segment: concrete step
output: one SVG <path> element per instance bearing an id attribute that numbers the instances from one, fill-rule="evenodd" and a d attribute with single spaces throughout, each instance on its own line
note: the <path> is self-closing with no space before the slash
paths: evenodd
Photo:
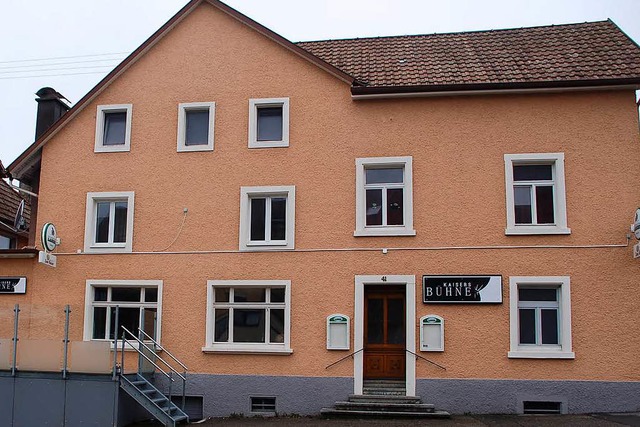
<path id="1" fill-rule="evenodd" d="M 401 395 L 403 396 L 387 395 L 349 395 L 349 402 L 382 403 L 394 403 L 415 404 L 419 404 L 422 402 L 420 397 L 413 396 L 409 396 Z"/>
<path id="2" fill-rule="evenodd" d="M 392 389 L 364 388 L 362 394 L 367 395 L 390 396 L 404 396 L 406 393 L 405 389 Z"/>
<path id="3" fill-rule="evenodd" d="M 380 402 L 336 402 L 334 408 L 338 410 L 374 411 L 395 412 L 421 412 L 425 413 L 430 412 L 434 412 L 435 409 L 433 404 L 402 403 Z"/>
<path id="4" fill-rule="evenodd" d="M 372 411 L 348 410 L 343 410 L 331 408 L 323 408 L 321 411 L 321 415 L 325 417 L 353 417 L 364 418 L 369 417 L 376 418 L 424 418 L 441 419 L 450 418 L 450 413 L 443 411 L 436 411 L 424 413 L 420 412 L 400 412 Z"/>

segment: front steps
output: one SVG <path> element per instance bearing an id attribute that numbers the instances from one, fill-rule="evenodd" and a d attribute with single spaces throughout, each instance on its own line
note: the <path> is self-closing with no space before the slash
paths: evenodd
<path id="1" fill-rule="evenodd" d="M 436 411 L 433 404 L 424 404 L 419 396 L 405 396 L 405 381 L 387 380 L 365 380 L 363 387 L 363 395 L 350 395 L 348 401 L 337 401 L 333 408 L 323 408 L 320 414 L 326 417 L 355 417 L 359 418 L 374 417 L 397 418 L 450 418 L 450 413 L 443 411 Z"/>
<path id="2" fill-rule="evenodd" d="M 188 416 L 166 396 L 150 383 L 146 378 L 139 374 L 128 376 L 121 375 L 121 388 L 137 401 L 137 402 L 166 427 L 174 427 L 179 423 L 189 421 Z"/>

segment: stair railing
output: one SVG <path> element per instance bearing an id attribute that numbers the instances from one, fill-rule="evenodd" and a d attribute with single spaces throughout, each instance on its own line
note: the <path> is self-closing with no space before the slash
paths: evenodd
<path id="1" fill-rule="evenodd" d="M 356 354 L 364 350 L 364 348 L 362 348 L 349 354 L 343 357 L 336 361 L 325 367 L 325 369 L 327 369 L 333 366 L 350 357 L 352 357 Z"/>
<path id="2" fill-rule="evenodd" d="M 418 358 L 423 360 L 431 364 L 436 366 L 441 369 L 446 370 L 446 368 L 420 355 L 419 355 L 412 351 L 408 349 L 405 349 L 405 351 L 413 355 Z"/>

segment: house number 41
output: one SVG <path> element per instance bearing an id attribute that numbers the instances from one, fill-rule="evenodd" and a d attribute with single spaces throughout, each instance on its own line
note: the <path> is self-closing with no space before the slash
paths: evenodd
<path id="1" fill-rule="evenodd" d="M 381 279 L 382 282 L 386 282 L 387 280 L 387 276 L 382 276 Z"/>

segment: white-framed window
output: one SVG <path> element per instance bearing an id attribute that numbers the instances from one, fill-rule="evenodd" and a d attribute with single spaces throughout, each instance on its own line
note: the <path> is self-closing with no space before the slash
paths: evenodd
<path id="1" fill-rule="evenodd" d="M 91 192 L 87 194 L 86 207 L 84 251 L 89 253 L 108 252 L 119 253 L 132 251 L 134 207 L 134 192 Z"/>
<path id="2" fill-rule="evenodd" d="M 506 235 L 537 234 L 571 234 L 567 224 L 564 163 L 564 153 L 537 153 L 533 154 L 504 154 L 505 166 L 507 216 L 507 226 L 505 231 Z"/>
<path id="3" fill-rule="evenodd" d="M 116 307 L 118 307 L 118 324 L 138 336 L 138 328 L 142 329 L 147 335 L 160 343 L 161 333 L 162 294 L 163 280 L 87 280 L 85 293 L 84 340 L 113 341 L 116 328 Z M 118 339 L 122 337 L 123 330 L 119 328 Z M 128 335 L 127 339 L 132 340 Z"/>
<path id="4" fill-rule="evenodd" d="M 119 104 L 115 105 L 99 105 L 97 108 L 96 123 L 95 152 L 125 152 L 130 151 L 131 125 L 132 117 L 132 104 Z"/>
<path id="5" fill-rule="evenodd" d="M 356 158 L 356 229 L 353 236 L 414 236 L 416 233 L 413 227 L 412 165 L 412 156 L 402 157 Z"/>
<path id="6" fill-rule="evenodd" d="M 214 147 L 215 102 L 194 102 L 192 103 L 180 103 L 178 109 L 177 152 L 197 151 L 212 151 Z"/>
<path id="7" fill-rule="evenodd" d="M 295 186 L 271 186 L 269 187 L 241 187 L 240 216 L 240 239 L 239 246 L 240 250 L 252 251 L 273 250 L 294 249 L 295 225 Z"/>
<path id="8" fill-rule="evenodd" d="M 571 322 L 570 278 L 566 276 L 533 277 L 517 276 L 510 276 L 510 350 L 508 354 L 508 358 L 558 358 L 572 359 L 576 356 L 572 350 Z"/>
<path id="9" fill-rule="evenodd" d="M 289 147 L 289 98 L 267 98 L 263 99 L 249 99 L 249 148 L 264 148 Z"/>
<path id="10" fill-rule="evenodd" d="M 291 281 L 286 280 L 208 280 L 207 285 L 206 342 L 203 352 L 239 352 L 276 353 L 288 354 L 292 353 L 290 346 Z"/>

